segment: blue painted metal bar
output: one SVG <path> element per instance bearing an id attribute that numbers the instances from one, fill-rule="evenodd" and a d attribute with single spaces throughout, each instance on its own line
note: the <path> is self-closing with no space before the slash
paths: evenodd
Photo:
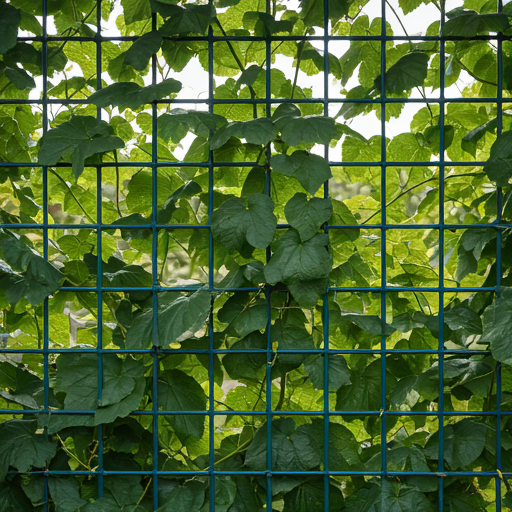
<path id="1" fill-rule="evenodd" d="M 324 479 L 324 512 L 329 512 L 329 488 L 330 484 L 329 467 L 329 408 L 329 398 L 330 394 L 329 375 L 329 299 L 330 291 L 328 282 L 323 299 L 322 310 L 323 346 L 323 410 L 324 414 L 323 418 L 324 426 L 323 434 L 324 456 L 324 462 L 323 460 L 325 474 Z M 330 0 L 324 0 L 323 4 L 324 12 L 324 49 L 324 112 L 324 116 L 329 117 L 329 106 L 328 102 L 329 94 L 329 76 L 330 72 L 329 59 L 329 35 L 331 30 L 329 12 Z M 329 198 L 329 181 L 324 182 L 324 198 Z M 329 163 L 329 145 L 324 145 L 324 158 Z M 329 230 L 329 223 L 324 224 L 324 232 L 328 234 Z"/>
<path id="2" fill-rule="evenodd" d="M 380 42 L 383 38 L 386 41 L 416 41 L 420 42 L 425 41 L 439 41 L 439 36 L 417 35 L 405 36 L 395 35 L 391 36 L 353 35 L 329 35 L 330 41 L 376 41 Z M 303 36 L 299 35 L 286 36 L 270 36 L 269 40 L 278 42 L 285 41 L 290 41 L 294 42 L 303 41 L 323 41 L 324 36 L 307 35 Z M 268 38 L 260 36 L 245 36 L 228 35 L 224 36 L 213 36 L 211 41 L 215 42 L 230 41 L 246 41 L 250 42 L 259 41 L 265 42 Z M 72 41 L 93 42 L 99 38 L 84 36 L 60 36 L 50 35 L 47 39 L 54 42 Z M 474 37 L 454 36 L 443 36 L 442 39 L 446 41 L 475 40 L 494 41 L 498 38 L 494 35 L 479 35 Z M 209 42 L 210 38 L 203 36 L 163 36 L 165 39 L 175 41 L 200 41 Z M 135 41 L 142 36 L 102 36 L 98 39 L 103 42 L 109 42 Z M 40 36 L 19 36 L 18 41 L 41 41 L 44 39 Z M 512 40 L 512 36 L 503 36 L 503 40 Z"/>
<path id="3" fill-rule="evenodd" d="M 157 347 L 159 346 L 158 296 L 154 288 L 152 292 L 153 325 L 152 334 L 153 351 L 152 358 L 152 409 L 153 435 L 152 458 L 153 467 L 152 476 L 153 507 L 156 511 L 159 505 L 158 490 L 159 421 L 158 408 L 158 383 L 159 363 Z M 158 203 L 158 141 L 157 137 L 158 125 L 158 114 L 157 105 L 154 101 L 151 106 L 152 112 L 152 142 L 151 151 L 152 161 L 151 165 L 152 181 L 152 210 L 151 214 L 152 232 L 152 252 L 151 256 L 153 288 L 159 286 L 158 257 L 158 230 L 157 225 Z M 151 58 L 151 82 L 153 86 L 157 86 L 157 55 L 153 54 Z M 157 31 L 157 13 L 152 13 L 151 18 L 152 30 Z M 162 267 L 167 263 L 163 258 Z"/>
<path id="4" fill-rule="evenodd" d="M 50 348 L 46 352 L 55 354 L 70 353 L 97 353 L 99 352 L 113 354 L 152 354 L 155 350 L 159 353 L 166 354 L 208 354 L 211 350 L 177 349 L 165 349 L 161 348 L 147 349 L 105 349 L 83 348 L 64 348 L 54 349 Z M 435 349 L 332 349 L 328 348 L 328 353 L 332 355 L 351 354 L 372 354 L 376 355 L 395 354 L 437 354 L 441 352 Z M 212 354 L 226 354 L 230 353 L 243 354 L 266 354 L 266 350 L 260 349 L 242 349 L 238 350 L 224 349 L 212 349 Z M 450 350 L 446 349 L 442 352 L 446 354 L 457 354 L 469 356 L 474 355 L 489 355 L 490 351 L 483 350 L 455 349 Z M 327 349 L 295 350 L 281 349 L 277 348 L 272 351 L 277 354 L 323 354 Z M 0 350 L 0 353 L 44 353 L 43 349 L 23 349 L 7 348 Z"/>
<path id="5" fill-rule="evenodd" d="M 445 173 L 444 158 L 445 146 L 444 142 L 445 130 L 445 103 L 441 101 L 439 109 L 439 118 L 438 123 L 440 127 L 439 156 L 439 208 L 438 212 L 440 225 L 438 242 L 439 262 L 439 289 L 438 302 L 439 313 L 438 318 L 439 324 L 439 338 L 438 343 L 439 353 L 438 360 L 439 376 L 438 391 L 439 395 L 438 402 L 438 408 L 441 413 L 438 418 L 438 472 L 443 474 L 444 468 L 444 351 L 444 295 L 445 291 L 444 282 L 445 263 L 444 258 L 444 203 L 445 195 L 444 191 L 445 181 Z M 439 71 L 440 75 L 439 79 L 440 83 L 440 100 L 444 100 L 445 92 L 445 43 L 442 39 L 440 42 L 440 62 Z M 438 477 L 438 510 L 443 511 L 444 493 L 444 478 Z M 440 16 L 440 35 L 445 22 L 445 2 L 442 2 Z"/>
<path id="6" fill-rule="evenodd" d="M 96 214 L 99 227 L 97 231 L 97 340 L 98 374 L 98 406 L 101 406 L 103 383 L 103 302 L 102 277 L 102 231 L 101 227 L 102 221 L 102 166 L 96 167 L 97 176 L 96 193 Z M 103 426 L 99 424 L 97 428 L 98 442 L 98 497 L 101 498 L 104 492 L 104 480 L 103 476 L 104 472 L 103 456 L 104 450 Z M 96 90 L 101 90 L 102 86 L 102 48 L 99 38 L 96 43 Z M 99 37 L 101 37 L 101 6 L 102 0 L 96 0 L 96 31 Z M 97 106 L 97 119 L 101 119 L 101 108 Z"/>
<path id="7" fill-rule="evenodd" d="M 381 91 L 380 98 L 381 106 L 380 110 L 381 126 L 381 161 L 386 163 L 386 70 L 386 35 L 387 31 L 386 16 L 386 0 L 381 0 L 381 25 L 380 62 L 381 67 L 380 78 L 381 80 L 380 85 Z M 380 442 L 381 458 L 381 476 L 384 480 L 387 476 L 387 415 L 386 392 L 386 345 L 387 339 L 383 334 L 381 337 L 381 350 L 383 353 L 381 357 L 381 412 L 380 416 L 381 426 L 381 438 Z M 387 229 L 386 225 L 387 221 L 387 210 L 386 212 L 387 199 L 386 195 L 387 191 L 386 166 L 381 166 L 381 220 L 382 226 L 381 230 L 380 251 L 381 275 L 381 283 L 385 286 L 387 282 L 387 249 L 386 245 Z M 380 314 L 382 322 L 386 324 L 386 294 L 382 293 L 380 297 Z"/>
<path id="8" fill-rule="evenodd" d="M 468 101 L 467 97 L 460 97 L 446 98 L 442 101 L 436 98 L 390 98 L 386 98 L 386 103 L 400 104 L 411 103 L 439 104 L 444 103 L 495 103 L 497 98 L 485 97 L 476 97 L 472 98 Z M 307 104 L 324 104 L 324 98 L 273 98 L 269 101 L 274 104 L 288 103 Z M 228 99 L 216 98 L 213 101 L 214 104 L 234 104 L 265 104 L 265 99 L 239 98 Z M 337 97 L 328 99 L 329 103 L 351 103 L 380 104 L 380 98 L 341 98 Z M 170 100 L 162 99 L 155 102 L 164 105 L 184 103 L 185 104 L 208 104 L 208 100 L 202 99 L 174 99 Z M 36 105 L 42 103 L 41 100 L 23 99 L 5 99 L 0 99 L 0 104 L 31 104 Z M 48 104 L 65 105 L 82 105 L 88 103 L 80 100 L 68 99 L 48 99 Z M 512 98 L 505 100 L 508 103 L 512 103 Z"/>
<path id="9" fill-rule="evenodd" d="M 267 338 L 267 362 L 265 378 L 266 418 L 267 437 L 266 456 L 266 510 L 271 511 L 272 507 L 272 414 L 272 366 L 277 353 L 274 354 L 272 343 L 271 300 L 272 287 L 269 284 L 265 289 L 265 297 L 267 308 L 267 324 L 266 328 Z M 271 75 L 272 57 L 270 43 L 270 35 L 266 26 L 265 33 L 266 38 L 265 45 L 266 56 L 265 75 L 265 112 L 267 117 L 271 117 Z M 272 172 L 269 164 L 271 156 L 271 147 L 268 143 L 265 153 L 267 161 L 264 192 L 270 197 L 272 196 L 271 190 L 272 182 Z M 266 264 L 270 260 L 271 254 L 270 248 L 266 249 Z M 266 0 L 266 13 L 270 15 L 270 1 Z M 282 376 L 280 382 L 280 386 L 286 386 L 285 380 L 286 376 Z"/>
<path id="10" fill-rule="evenodd" d="M 48 58 L 48 51 L 47 0 L 42 0 L 42 77 L 43 82 L 42 89 L 42 130 L 44 135 L 47 131 L 48 127 L 48 68 L 47 64 Z M 49 396 L 50 392 L 49 373 L 49 299 L 45 298 L 43 304 L 43 376 L 44 398 L 44 408 L 45 412 L 49 411 Z M 48 171 L 47 167 L 41 167 L 42 177 L 43 209 L 43 258 L 48 261 L 48 231 L 49 219 L 48 206 L 49 200 Z M 47 512 L 49 507 L 49 501 L 48 475 L 45 471 L 44 477 L 43 506 L 43 511 Z"/>
<path id="11" fill-rule="evenodd" d="M 370 416 L 381 416 L 382 410 L 371 411 L 367 410 L 351 411 L 331 410 L 326 414 L 324 410 L 293 411 L 281 410 L 273 410 L 268 413 L 263 410 L 259 411 L 247 410 L 249 411 L 227 409 L 214 411 L 213 415 L 218 416 L 265 416 L 268 414 L 272 416 L 353 416 L 361 417 Z M 408 416 L 431 417 L 439 417 L 443 415 L 446 417 L 454 417 L 477 416 L 488 417 L 497 416 L 497 411 L 433 411 L 429 412 L 425 411 L 399 411 L 387 410 L 386 416 Z M 168 411 L 160 410 L 155 413 L 160 416 L 171 415 L 190 415 L 205 416 L 209 413 L 205 410 L 201 411 Z M 95 414 L 96 410 L 55 410 L 51 409 L 51 415 L 82 415 Z M 28 410 L 0 409 L 0 414 L 48 414 L 43 410 Z M 147 416 L 155 414 L 151 409 L 147 411 L 134 411 L 129 415 L 138 416 Z M 512 411 L 500 411 L 501 416 L 512 416 Z"/>
<path id="12" fill-rule="evenodd" d="M 374 229 L 384 229 L 388 230 L 395 229 L 414 229 L 418 230 L 431 229 L 440 229 L 440 224 L 388 224 L 384 226 L 381 224 L 365 224 L 344 225 L 329 225 L 329 229 L 363 229 L 367 230 Z M 124 225 L 102 224 L 49 224 L 47 229 L 96 229 L 100 228 L 104 230 L 109 229 L 149 229 L 153 227 L 151 224 L 128 224 Z M 443 228 L 452 230 L 465 229 L 480 229 L 484 228 L 505 229 L 512 229 L 512 224 L 494 221 L 486 224 L 445 224 Z M 166 224 L 157 224 L 156 228 L 169 230 L 180 229 L 208 229 L 211 227 L 207 224 L 202 225 L 178 224 L 172 225 Z M 43 229 L 43 224 L 0 224 L 0 228 L 13 230 L 30 229 Z M 288 229 L 292 226 L 288 224 L 278 224 L 276 229 Z"/>
<path id="13" fill-rule="evenodd" d="M 329 161 L 329 166 L 346 167 L 379 167 L 383 166 L 390 167 L 398 167 L 402 166 L 415 167 L 435 167 L 439 165 L 441 161 L 393 161 L 363 161 L 353 162 Z M 179 161 L 162 161 L 157 164 L 161 167 L 208 167 L 208 161 L 197 162 Z M 122 161 L 118 162 L 104 162 L 97 165 L 101 167 L 147 167 L 151 164 L 147 162 L 129 161 Z M 265 167 L 267 164 L 260 164 L 250 161 L 242 162 L 216 162 L 214 167 Z M 34 162 L 0 162 L 0 167 L 42 167 L 41 164 Z M 485 165 L 486 161 L 451 161 L 445 165 L 456 167 L 459 166 L 472 167 Z M 52 167 L 71 167 L 72 163 L 60 162 Z"/>
<path id="14" fill-rule="evenodd" d="M 496 362 L 495 379 L 496 377 L 496 422 L 495 426 L 496 432 L 496 464 L 497 472 L 501 472 L 503 468 L 502 461 L 502 439 L 501 435 L 502 417 L 501 405 L 502 395 L 502 367 L 501 362 Z M 497 123 L 496 132 L 498 138 L 501 134 L 503 129 L 503 81 L 504 77 L 503 62 L 503 35 L 501 32 L 497 34 L 497 47 L 496 51 L 497 65 Z M 499 297 L 502 277 L 502 230 L 498 230 L 496 244 L 496 296 Z M 499 474 L 495 477 L 496 503 L 496 512 L 501 512 L 502 508 L 502 496 L 501 492 L 502 484 L 502 480 Z M 496 222 L 499 223 L 502 221 L 503 199 L 503 192 L 501 187 L 497 187 L 497 200 L 496 205 L 497 209 Z M 503 0 L 498 0 L 497 10 L 499 13 L 503 12 Z"/>
<path id="15" fill-rule="evenodd" d="M 215 298 L 212 293 L 211 302 L 211 306 L 209 315 L 208 332 L 209 339 L 208 360 L 209 387 L 208 400 L 209 449 L 209 508 L 211 512 L 215 512 L 215 425 L 214 372 L 214 321 L 213 310 Z M 208 274 L 208 283 L 210 292 L 214 289 L 214 275 L 215 270 L 214 261 L 214 245 L 213 236 L 210 228 L 213 212 L 214 178 L 214 169 L 215 167 L 213 150 L 209 146 L 208 153 L 208 213 L 209 235 Z M 212 25 L 208 29 L 208 112 L 214 114 L 214 82 L 213 78 L 214 70 L 214 38 Z M 211 7 L 212 5 L 212 0 L 208 0 Z"/>
<path id="16" fill-rule="evenodd" d="M 499 477 L 498 473 L 493 471 L 483 472 L 455 472 L 447 471 L 442 473 L 436 472 L 388 471 L 386 476 L 395 477 L 418 476 L 442 477 L 441 478 L 452 477 L 470 477 L 474 478 L 481 477 Z M 174 476 L 184 478 L 208 475 L 207 471 L 169 471 L 161 470 L 158 475 L 167 476 Z M 298 476 L 302 477 L 311 476 L 323 476 L 327 472 L 311 470 L 306 472 L 294 471 L 274 471 L 273 476 Z M 328 474 L 332 476 L 381 476 L 381 471 L 329 471 Z M 220 476 L 266 476 L 267 471 L 219 471 L 214 472 Z M 97 471 L 82 471 L 48 470 L 48 474 L 59 476 L 81 476 L 98 475 Z M 104 470 L 103 475 L 122 475 L 151 476 L 153 471 L 124 471 Z M 503 477 L 512 478 L 512 472 L 501 472 Z M 44 472 L 38 471 L 31 471 L 24 474 L 41 474 Z"/>

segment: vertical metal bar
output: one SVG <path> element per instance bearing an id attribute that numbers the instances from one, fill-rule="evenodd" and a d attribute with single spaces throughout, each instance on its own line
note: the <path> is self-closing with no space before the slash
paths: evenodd
<path id="1" fill-rule="evenodd" d="M 503 35 L 501 32 L 497 34 L 497 131 L 497 138 L 501 135 L 503 127 Z M 496 451 L 496 466 L 498 471 L 502 472 L 501 418 L 502 380 L 502 369 L 501 362 L 496 362 Z M 496 251 L 496 299 L 500 294 L 500 290 L 502 275 L 502 229 L 497 228 Z M 501 489 L 502 491 L 501 479 L 497 475 L 495 479 L 496 499 L 496 512 L 501 512 L 502 508 Z M 502 188 L 498 186 L 497 191 L 497 212 L 496 221 L 499 225 L 502 220 L 503 197 Z M 503 12 L 503 0 L 498 0 L 497 10 L 499 13 Z"/>
<path id="2" fill-rule="evenodd" d="M 47 100 L 48 64 L 48 44 L 47 21 L 47 0 L 42 0 L 42 30 L 43 34 L 42 49 L 42 103 L 43 107 L 42 122 L 42 127 L 43 135 L 48 131 L 48 104 Z M 43 376 L 44 398 L 44 412 L 49 414 L 49 306 L 49 300 L 47 296 L 43 303 Z M 48 168 L 43 166 L 41 169 L 42 175 L 43 213 L 43 258 L 48 261 L 48 204 L 49 200 L 48 177 Z M 48 475 L 45 471 L 44 482 L 44 512 L 48 512 L 48 501 L 49 497 L 48 490 Z"/>
<path id="3" fill-rule="evenodd" d="M 156 288 L 158 284 L 158 232 L 157 228 L 158 196 L 158 140 L 157 135 L 158 131 L 157 106 L 156 102 L 152 102 L 152 160 L 151 164 L 152 174 L 152 214 L 151 218 L 152 224 L 152 302 L 153 318 L 152 341 L 153 346 L 152 361 L 153 374 L 152 377 L 152 408 L 153 430 L 153 445 L 152 449 L 153 467 L 152 485 L 153 489 L 153 503 L 154 509 L 158 509 L 158 453 L 159 439 L 158 390 L 159 355 L 158 348 L 160 346 L 159 339 L 158 310 L 158 298 Z M 154 87 L 157 83 L 157 55 L 153 54 L 151 58 L 151 82 Z M 152 12 L 152 29 L 154 32 L 157 28 L 157 14 Z M 166 264 L 164 259 L 162 265 Z"/>
<path id="4" fill-rule="evenodd" d="M 445 93 L 445 42 L 442 38 L 440 41 L 440 88 L 439 111 L 440 140 L 439 145 L 439 241 L 439 305 L 438 321 L 439 323 L 438 358 L 439 379 L 438 426 L 438 437 L 439 441 L 438 450 L 438 472 L 443 474 L 444 468 L 444 369 L 444 274 L 445 269 L 444 262 L 444 186 L 445 174 L 444 153 L 445 149 L 444 144 Z M 443 477 L 438 476 L 438 510 L 443 511 Z M 445 2 L 441 2 L 440 23 L 441 36 L 445 19 Z"/>
<path id="5" fill-rule="evenodd" d="M 102 351 L 103 347 L 102 328 L 103 330 L 102 309 L 102 201 L 102 167 L 97 165 L 97 184 L 96 188 L 97 200 L 97 259 L 98 263 L 97 280 L 97 302 L 98 306 L 97 319 L 97 346 L 98 368 L 98 406 L 101 405 L 103 378 L 103 356 Z M 102 59 L 101 36 L 101 0 L 97 0 L 96 5 L 96 20 L 97 30 L 95 38 L 96 42 L 96 89 L 101 91 L 102 85 Z M 104 477 L 103 454 L 103 429 L 102 425 L 98 425 L 98 497 L 103 497 Z M 97 118 L 101 120 L 101 108 L 97 106 Z"/>
<path id="6" fill-rule="evenodd" d="M 381 164 L 381 244 L 380 248 L 381 254 L 381 282 L 380 309 L 382 323 L 386 321 L 386 297 L 385 288 L 387 279 L 386 264 L 387 217 L 386 216 L 386 174 L 387 166 Z M 386 0 L 381 0 L 381 7 L 382 12 L 381 25 L 381 108 L 380 112 L 381 118 L 381 162 L 385 165 L 386 159 L 386 129 L 385 125 L 386 119 L 386 81 L 385 77 L 386 73 Z M 386 337 L 381 335 L 381 470 L 382 480 L 386 479 L 387 469 L 387 442 L 386 401 Z"/>
<path id="7" fill-rule="evenodd" d="M 324 429 L 323 433 L 324 441 L 324 511 L 329 512 L 329 483 L 330 479 L 329 472 L 329 423 L 330 419 L 329 410 L 329 303 L 329 281 L 324 295 L 322 309 L 323 345 L 323 386 L 324 400 L 323 409 Z M 324 0 L 324 82 L 323 99 L 324 99 L 323 112 L 324 116 L 329 117 L 329 75 L 330 71 L 329 60 L 329 34 L 330 30 L 329 19 L 329 4 L 330 0 Z M 329 198 L 329 182 L 324 182 L 324 198 Z M 324 156 L 326 161 L 329 162 L 329 144 L 324 147 Z M 328 221 L 324 228 L 325 232 L 329 232 Z"/>
<path id="8" fill-rule="evenodd" d="M 271 375 L 274 356 L 272 349 L 271 332 L 271 297 L 272 289 L 270 285 L 265 285 L 265 292 L 267 307 L 267 365 L 265 379 L 266 377 L 266 390 L 267 450 L 266 464 L 267 468 L 266 481 L 266 506 L 268 511 L 272 511 L 272 407 L 271 399 L 272 383 Z M 267 116 L 271 116 L 271 105 L 270 101 L 271 93 L 271 61 L 270 42 L 267 42 L 266 55 L 266 112 Z M 267 167 L 264 193 L 271 197 L 272 170 L 270 166 L 271 148 L 267 145 L 266 153 L 267 161 Z M 271 257 L 271 251 L 269 247 L 266 250 L 266 258 L 267 264 Z"/>
<path id="9" fill-rule="evenodd" d="M 215 417 L 214 412 L 215 408 L 214 393 L 214 319 L 213 315 L 214 297 L 213 293 L 214 285 L 214 245 L 211 224 L 213 212 L 214 180 L 214 155 L 213 150 L 209 146 L 208 155 L 208 223 L 209 227 L 208 232 L 209 236 L 208 287 L 212 294 L 208 328 L 209 338 L 209 351 L 208 355 L 209 363 L 208 373 L 209 377 L 209 392 L 208 413 L 209 435 L 209 452 L 210 512 L 214 512 L 215 508 Z M 213 77 L 214 71 L 213 67 L 214 59 L 213 27 L 209 26 L 208 31 L 208 109 L 210 114 L 214 114 L 214 84 Z M 212 8 L 212 0 L 209 0 L 209 4 Z"/>
<path id="10" fill-rule="evenodd" d="M 266 464 L 267 468 L 266 479 L 266 511 L 272 511 L 272 408 L 271 394 L 272 388 L 272 364 L 274 359 L 274 355 L 272 350 L 271 331 L 271 297 L 272 289 L 269 284 L 265 288 L 267 311 L 267 350 L 266 385 L 266 411 L 267 429 Z M 268 28 L 265 26 L 266 40 L 266 68 L 265 72 L 266 80 L 265 86 L 266 114 L 267 118 L 271 116 L 271 60 L 272 56 Z M 266 148 L 267 168 L 264 192 L 271 198 L 272 171 L 270 166 L 271 150 L 270 143 Z M 269 246 L 266 250 L 266 258 L 267 264 L 272 254 Z M 266 13 L 270 14 L 270 0 L 266 0 Z M 283 381 L 280 385 L 284 385 Z"/>

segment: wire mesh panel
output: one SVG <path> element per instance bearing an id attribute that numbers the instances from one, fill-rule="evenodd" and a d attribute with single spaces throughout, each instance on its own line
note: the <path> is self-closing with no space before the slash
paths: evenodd
<path id="1" fill-rule="evenodd" d="M 303 512 L 511 510 L 511 381 L 509 251 L 511 152 L 509 140 L 510 46 L 509 4 L 491 1 L 298 1 L 220 0 L 216 2 L 12 0 L 0 3 L 0 216 L 0 299 L 2 324 L 0 362 L 0 510 L 84 511 L 147 510 L 202 512 Z"/>

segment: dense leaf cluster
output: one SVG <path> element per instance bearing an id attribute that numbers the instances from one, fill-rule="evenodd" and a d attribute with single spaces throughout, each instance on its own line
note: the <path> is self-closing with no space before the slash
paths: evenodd
<path id="1" fill-rule="evenodd" d="M 331 35 L 355 37 L 327 55 L 314 37 L 324 26 L 324 0 L 300 0 L 296 11 L 285 1 L 217 0 L 212 3 L 163 0 L 100 1 L 102 24 L 116 26 L 123 40 L 97 38 L 97 0 L 46 0 L 49 34 L 69 39 L 43 39 L 42 4 L 31 0 L 0 1 L 0 163 L 0 236 L 0 510 L 207 512 L 245 512 L 295 512 L 369 512 L 441 510 L 452 512 L 493 510 L 498 499 L 504 511 L 512 509 L 507 473 L 512 469 L 512 341 L 510 323 L 512 308 L 512 186 L 512 112 L 507 100 L 512 92 L 511 3 L 498 12 L 496 2 L 467 0 L 424 30 L 429 40 L 378 39 L 394 32 L 365 0 L 329 1 Z M 328 72 L 338 98 L 353 100 L 324 106 L 307 81 Z M 445 10 L 437 0 L 399 0 L 398 17 L 431 5 Z M 196 75 L 205 74 L 203 101 L 208 94 L 208 72 L 214 73 L 210 100 L 198 104 Z M 466 101 L 435 102 L 443 90 Z M 381 119 L 404 132 L 381 134 Z M 410 126 L 402 121 L 413 104 Z M 42 93 L 47 104 L 30 103 Z M 384 47 L 386 72 L 380 75 Z"/>

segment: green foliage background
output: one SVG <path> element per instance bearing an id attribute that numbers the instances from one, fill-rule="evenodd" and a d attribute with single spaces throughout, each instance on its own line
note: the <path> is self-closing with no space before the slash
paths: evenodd
<path id="1" fill-rule="evenodd" d="M 284 0 L 217 0 L 213 3 L 170 0 L 121 0 L 123 13 L 114 19 L 112 0 L 52 0 L 0 0 L 0 343 L 0 510 L 5 511 L 57 511 L 287 512 L 512 511 L 512 400 L 511 273 L 512 82 L 511 5 L 489 0 L 465 0 L 452 6 L 436 0 L 399 0 L 399 9 L 386 8 L 399 19 L 431 2 L 439 9 L 439 21 L 421 28 L 427 37 L 393 37 L 392 25 L 376 15 L 381 3 L 347 0 L 329 1 L 330 37 L 330 53 L 324 53 L 324 0 L 299 0 L 296 11 Z M 401 120 L 413 108 L 409 130 L 393 135 L 381 133 L 381 122 Z M 319 99 L 301 80 L 325 75 L 325 91 Z M 115 22 L 121 39 L 98 33 L 98 23 Z M 278 55 L 294 59 L 289 71 L 274 64 Z M 199 98 L 190 95 L 204 78 Z"/>

